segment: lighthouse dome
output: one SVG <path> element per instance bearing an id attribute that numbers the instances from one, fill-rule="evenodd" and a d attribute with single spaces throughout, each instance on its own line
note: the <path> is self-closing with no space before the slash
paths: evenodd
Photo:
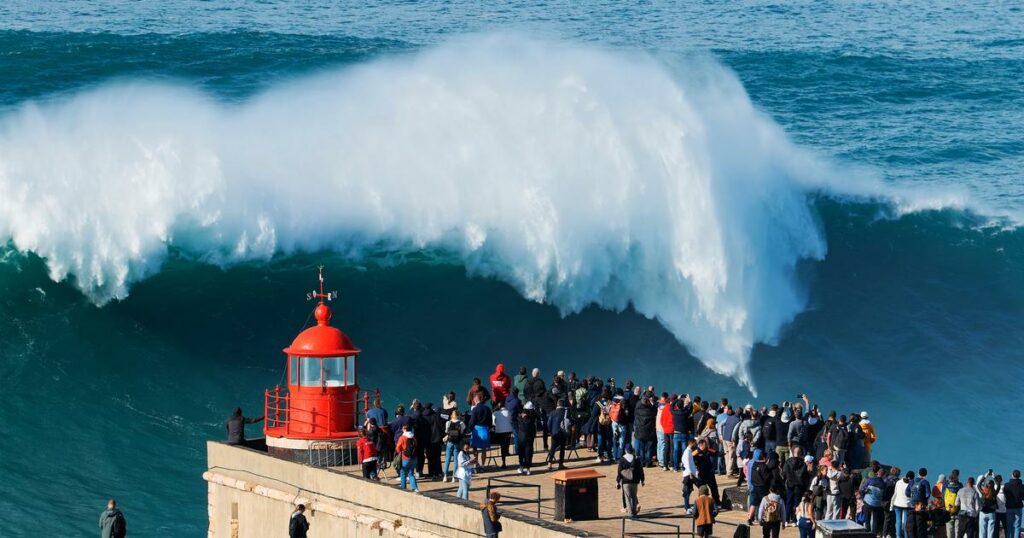
<path id="1" fill-rule="evenodd" d="M 316 307 L 314 314 L 318 324 L 301 332 L 284 352 L 290 355 L 307 356 L 339 356 L 357 354 L 359 351 L 344 332 L 328 323 L 331 316 L 331 311 L 325 304 L 321 304 Z"/>

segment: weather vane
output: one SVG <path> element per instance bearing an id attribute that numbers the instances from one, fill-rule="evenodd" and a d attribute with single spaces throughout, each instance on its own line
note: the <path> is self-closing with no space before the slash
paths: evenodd
<path id="1" fill-rule="evenodd" d="M 319 299 L 321 304 L 323 304 L 324 300 L 331 301 L 338 297 L 338 293 L 336 290 L 328 292 L 324 292 L 324 278 L 323 273 L 324 265 L 318 266 L 319 274 L 319 282 L 320 286 L 319 291 L 315 290 L 307 294 L 307 300 Z"/>

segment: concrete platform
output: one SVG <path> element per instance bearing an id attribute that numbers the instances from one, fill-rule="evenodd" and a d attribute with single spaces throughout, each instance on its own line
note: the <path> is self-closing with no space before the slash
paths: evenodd
<path id="1" fill-rule="evenodd" d="M 502 494 L 501 510 L 518 512 L 547 521 L 553 521 L 555 511 L 553 474 L 558 470 L 546 471 L 546 464 L 535 465 L 531 476 L 520 475 L 512 463 L 519 461 L 514 456 L 508 459 L 510 466 L 504 470 L 498 469 L 474 475 L 470 496 L 471 501 L 479 502 L 483 500 L 489 479 L 494 490 Z M 646 471 L 646 485 L 638 489 L 641 508 L 639 519 L 626 522 L 626 532 L 633 536 L 675 536 L 675 528 L 645 522 L 649 520 L 678 526 L 681 533 L 689 535 L 693 530 L 693 519 L 684 516 L 681 497 L 681 474 L 649 467 Z M 566 453 L 566 467 L 572 469 L 591 468 L 607 476 L 599 480 L 599 519 L 590 521 L 572 521 L 558 522 L 594 536 L 622 536 L 622 503 L 620 491 L 615 489 L 616 464 L 595 464 L 596 453 L 581 447 L 576 453 Z M 714 529 L 714 536 L 731 537 L 737 524 L 745 523 L 747 514 L 739 509 L 720 513 Z M 427 480 L 419 480 L 420 492 L 430 492 L 431 497 L 446 495 L 455 501 L 458 483 Z M 538 499 L 534 488 L 512 488 L 501 481 L 540 486 L 539 517 L 537 503 L 528 502 Z M 397 473 L 389 468 L 385 483 L 397 488 Z M 795 527 L 782 529 L 782 537 L 793 538 L 800 536 Z M 361 477 L 361 470 L 355 467 L 338 467 L 339 471 Z M 735 481 L 720 477 L 720 489 L 735 485 Z M 761 536 L 761 529 L 755 524 L 750 535 L 755 538 Z M 544 460 L 539 446 L 535 456 L 536 461 Z M 690 501 L 697 496 L 695 491 Z"/>

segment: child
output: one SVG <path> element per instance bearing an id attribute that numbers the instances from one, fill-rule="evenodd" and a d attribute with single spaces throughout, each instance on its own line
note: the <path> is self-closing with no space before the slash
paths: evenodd
<path id="1" fill-rule="evenodd" d="M 377 480 L 378 454 L 375 444 L 370 440 L 367 430 L 361 428 L 359 433 L 360 437 L 357 443 L 357 459 L 361 462 L 363 478 Z"/>
<path id="2" fill-rule="evenodd" d="M 460 483 L 457 493 L 457 497 L 465 500 L 469 500 L 469 491 L 471 486 L 472 476 L 476 467 L 476 462 L 471 453 L 472 448 L 469 442 L 464 442 L 462 448 L 457 457 L 457 468 L 455 472 L 455 477 L 459 479 Z"/>
<path id="3" fill-rule="evenodd" d="M 697 536 L 708 538 L 712 537 L 713 525 L 715 521 L 715 513 L 709 487 L 706 484 L 699 487 L 699 495 L 695 503 L 696 509 L 695 518 L 696 532 Z"/>

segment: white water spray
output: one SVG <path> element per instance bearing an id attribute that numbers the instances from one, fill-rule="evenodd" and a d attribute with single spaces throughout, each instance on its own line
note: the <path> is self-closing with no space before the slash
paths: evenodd
<path id="1" fill-rule="evenodd" d="M 44 257 L 55 281 L 70 276 L 97 302 L 125 297 L 131 284 L 159 270 L 171 246 L 195 258 L 221 264 L 325 248 L 353 254 L 373 249 L 440 251 L 461 261 L 472 274 L 501 278 L 528 299 L 552 304 L 568 314 L 593 304 L 616 310 L 632 305 L 639 313 L 658 320 L 710 368 L 752 386 L 747 366 L 754 343 L 775 341 L 781 328 L 806 306 L 793 270 L 799 259 L 821 259 L 827 249 L 805 195 L 818 184 L 821 168 L 789 143 L 779 127 L 754 108 L 736 78 L 719 66 L 696 62 L 675 75 L 649 57 L 509 38 L 479 37 L 450 43 L 409 57 L 380 61 L 292 82 L 237 105 L 220 104 L 192 90 L 164 85 L 116 84 L 50 104 L 26 104 L 0 121 L 0 240 Z"/>

